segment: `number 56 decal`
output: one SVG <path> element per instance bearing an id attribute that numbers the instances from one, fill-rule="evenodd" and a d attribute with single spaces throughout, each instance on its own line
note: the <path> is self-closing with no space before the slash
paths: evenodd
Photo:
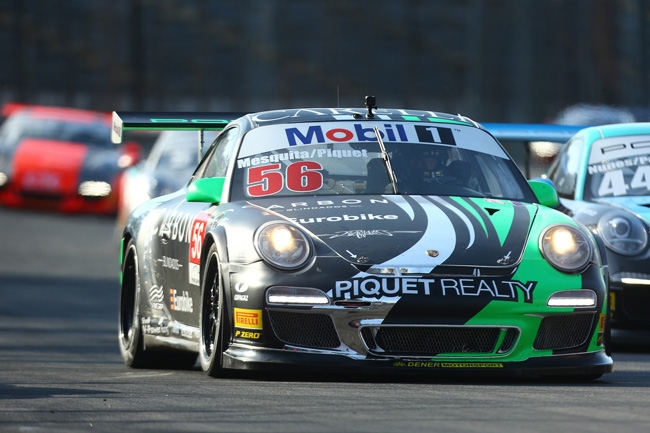
<path id="1" fill-rule="evenodd" d="M 313 161 L 303 161 L 293 163 L 286 167 L 286 173 L 281 172 L 283 171 L 280 163 L 256 167 L 252 167 L 248 169 L 248 186 L 247 191 L 250 196 L 257 197 L 275 194 L 281 191 L 285 185 L 288 190 L 298 192 L 309 192 L 319 190 L 323 185 L 323 177 L 320 172 L 323 168 L 321 164 Z"/>

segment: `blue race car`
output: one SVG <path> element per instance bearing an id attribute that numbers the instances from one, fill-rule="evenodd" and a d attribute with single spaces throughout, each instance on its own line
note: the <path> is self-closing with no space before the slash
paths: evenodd
<path id="1" fill-rule="evenodd" d="M 582 129 L 567 142 L 545 176 L 552 181 L 559 194 L 561 209 L 599 235 L 605 242 L 610 275 L 610 298 L 613 328 L 650 329 L 650 316 L 647 311 L 650 304 L 650 250 L 648 246 L 648 233 L 650 229 L 650 123 L 628 123 L 589 127 Z"/>

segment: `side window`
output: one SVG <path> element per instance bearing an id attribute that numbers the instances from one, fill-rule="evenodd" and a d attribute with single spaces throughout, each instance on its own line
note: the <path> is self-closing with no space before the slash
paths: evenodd
<path id="1" fill-rule="evenodd" d="M 221 177 L 225 176 L 228 165 L 233 155 L 235 145 L 237 143 L 239 128 L 234 127 L 225 131 L 217 138 L 213 148 L 207 158 L 203 161 L 202 165 L 204 165 L 202 172 L 197 172 L 197 177 L 203 178 L 216 177 Z"/>
<path id="2" fill-rule="evenodd" d="M 549 178 L 554 182 L 559 196 L 565 198 L 570 199 L 574 199 L 576 185 L 582 152 L 583 146 L 583 138 L 574 138 L 567 143 L 564 151 L 558 156 L 558 160 L 554 163 L 549 173 Z"/>

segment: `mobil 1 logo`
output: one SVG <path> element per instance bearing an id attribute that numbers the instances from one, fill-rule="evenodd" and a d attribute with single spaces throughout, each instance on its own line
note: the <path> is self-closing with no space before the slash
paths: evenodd
<path id="1" fill-rule="evenodd" d="M 431 143 L 451 145 L 455 146 L 456 144 L 451 128 L 419 125 L 415 125 L 415 128 L 419 142 L 426 143 Z"/>

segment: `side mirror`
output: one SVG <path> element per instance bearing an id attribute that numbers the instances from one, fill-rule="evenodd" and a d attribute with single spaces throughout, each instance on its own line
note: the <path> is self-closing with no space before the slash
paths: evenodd
<path id="1" fill-rule="evenodd" d="M 532 180 L 528 182 L 535 195 L 537 199 L 541 205 L 554 208 L 559 204 L 559 199 L 556 191 L 554 187 L 550 184 L 546 182 L 542 181 L 534 181 Z"/>
<path id="2" fill-rule="evenodd" d="M 225 178 L 223 177 L 218 177 L 214 178 L 202 178 L 196 180 L 190 184 L 186 192 L 186 200 L 190 202 L 216 203 L 217 204 L 221 202 Z"/>

